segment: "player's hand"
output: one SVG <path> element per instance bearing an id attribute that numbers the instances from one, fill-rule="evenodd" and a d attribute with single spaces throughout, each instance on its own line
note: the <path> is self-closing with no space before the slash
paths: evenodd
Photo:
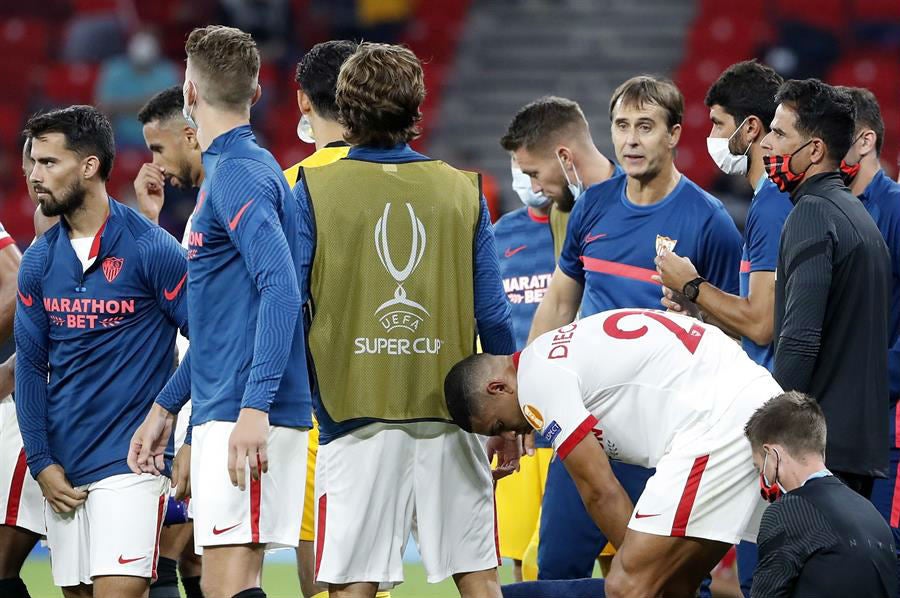
<path id="1" fill-rule="evenodd" d="M 663 287 L 663 296 L 660 303 L 669 311 L 680 313 L 702 320 L 700 307 L 689 300 L 682 294 L 674 291 L 667 287 Z"/>
<path id="2" fill-rule="evenodd" d="M 15 353 L 2 364 L 0 364 L 0 397 L 6 397 L 13 393 L 15 389 Z"/>
<path id="3" fill-rule="evenodd" d="M 658 275 L 652 277 L 652 279 L 661 284 L 680 293 L 683 289 L 685 284 L 695 279 L 699 276 L 696 269 L 689 258 L 679 256 L 674 252 L 663 250 L 655 259 Z"/>
<path id="4" fill-rule="evenodd" d="M 246 466 L 249 462 L 251 479 L 259 481 L 261 474 L 268 471 L 267 443 L 269 432 L 269 426 L 268 413 L 250 408 L 242 408 L 237 421 L 230 436 L 229 441 L 228 471 L 232 484 L 243 491 L 246 486 L 245 474 Z"/>
<path id="5" fill-rule="evenodd" d="M 159 475 L 165 466 L 164 454 L 170 437 L 175 424 L 176 416 L 165 409 L 155 402 L 145 419 L 132 436 L 127 457 L 127 463 L 132 472 L 137 474 L 144 473 Z"/>
<path id="6" fill-rule="evenodd" d="M 535 432 L 530 432 L 521 436 L 523 448 L 523 454 L 529 456 L 534 456 L 535 452 Z"/>
<path id="7" fill-rule="evenodd" d="M 493 462 L 495 455 L 497 458 L 497 465 L 492 470 L 492 476 L 495 482 L 519 470 L 520 466 L 519 462 L 523 451 L 521 436 L 518 435 L 513 438 L 508 438 L 501 436 L 494 436 L 488 439 L 486 446 L 487 454 L 489 462 Z"/>
<path id="8" fill-rule="evenodd" d="M 73 488 L 67 478 L 61 465 L 53 464 L 42 470 L 36 478 L 44 497 L 56 513 L 67 513 L 71 512 L 84 503 L 87 497 L 87 492 Z"/>
<path id="9" fill-rule="evenodd" d="M 134 182 L 134 187 L 139 209 L 142 214 L 154 222 L 158 222 L 159 215 L 163 206 L 164 198 L 165 170 L 159 166 L 151 163 L 144 163 L 141 168 Z"/>
<path id="10" fill-rule="evenodd" d="M 191 452 L 191 444 L 183 444 L 175 456 L 172 469 L 172 480 L 171 484 L 176 490 L 174 497 L 179 501 L 183 501 L 191 496 L 190 472 Z"/>

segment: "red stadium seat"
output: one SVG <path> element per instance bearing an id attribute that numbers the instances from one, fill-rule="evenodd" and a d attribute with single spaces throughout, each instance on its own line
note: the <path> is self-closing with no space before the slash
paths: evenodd
<path id="1" fill-rule="evenodd" d="M 118 3 L 117 0 L 74 0 L 73 3 L 74 12 L 78 14 L 93 13 L 111 13 L 116 12 Z"/>
<path id="2" fill-rule="evenodd" d="M 772 16 L 781 21 L 791 21 L 798 22 L 829 31 L 834 32 L 842 31 L 846 26 L 848 21 L 846 12 L 847 4 L 845 0 L 789 0 L 791 1 L 771 2 L 771 8 Z"/>
<path id="3" fill-rule="evenodd" d="M 896 0 L 853 0 L 853 7 L 852 12 L 853 20 L 860 21 L 894 21 L 900 24 L 900 3 Z"/>
<path id="4" fill-rule="evenodd" d="M 38 64 L 44 61 L 47 53 L 47 42 L 49 38 L 49 27 L 45 22 L 38 20 L 12 19 L 3 23 L 0 27 L 0 55 L 5 57 L 4 62 L 24 62 L 34 64 Z"/>
<path id="5" fill-rule="evenodd" d="M 896 82 L 900 67 L 900 59 L 878 52 L 863 53 L 848 55 L 834 65 L 827 77 L 828 83 L 867 88 L 873 92 L 882 104 L 895 107 L 900 99 Z"/>
<path id="6" fill-rule="evenodd" d="M 45 79 L 44 92 L 48 100 L 62 104 L 83 103 L 92 103 L 94 95 L 94 90 L 98 73 L 98 65 L 86 64 L 55 64 L 48 69 Z"/>

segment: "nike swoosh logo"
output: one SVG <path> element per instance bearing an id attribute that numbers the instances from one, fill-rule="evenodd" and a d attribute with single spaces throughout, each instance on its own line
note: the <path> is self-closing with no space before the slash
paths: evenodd
<path id="1" fill-rule="evenodd" d="M 123 565 L 138 561 L 143 559 L 147 557 L 146 556 L 142 556 L 140 557 L 127 559 L 123 557 L 124 556 L 120 554 L 118 558 L 118 562 Z"/>
<path id="2" fill-rule="evenodd" d="M 182 288 L 187 276 L 187 271 L 185 273 L 179 282 L 173 290 L 164 290 L 164 295 L 165 299 L 169 301 L 173 301 L 177 297 L 179 293 Z"/>
<path id="3" fill-rule="evenodd" d="M 640 519 L 644 518 L 655 517 L 660 515 L 659 513 L 655 514 L 649 514 L 635 513 L 635 519 Z"/>
<path id="4" fill-rule="evenodd" d="M 584 241 L 586 245 L 587 244 L 590 243 L 596 240 L 607 236 L 607 234 L 603 233 L 602 233 L 595 235 L 588 233 L 585 237 Z"/>
<path id="5" fill-rule="evenodd" d="M 212 531 L 214 535 L 219 535 L 227 532 L 233 529 L 239 525 L 241 524 L 239 523 L 222 529 L 219 529 L 214 526 Z"/>
<path id="6" fill-rule="evenodd" d="M 509 258 L 513 256 L 519 252 L 527 248 L 527 245 L 522 245 L 518 247 L 513 249 L 514 248 L 507 248 L 505 252 L 505 258 Z"/>
<path id="7" fill-rule="evenodd" d="M 247 203 L 243 205 L 234 217 L 229 223 L 229 228 L 233 231 L 236 229 L 244 213 L 255 200 L 251 199 Z"/>
<path id="8" fill-rule="evenodd" d="M 19 298 L 26 307 L 31 307 L 33 304 L 33 297 L 29 294 L 27 297 L 17 290 Z"/>

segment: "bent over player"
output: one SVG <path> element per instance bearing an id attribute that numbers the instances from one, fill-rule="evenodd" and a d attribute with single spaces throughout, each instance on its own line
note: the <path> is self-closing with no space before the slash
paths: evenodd
<path id="1" fill-rule="evenodd" d="M 62 218 L 26 251 L 20 268 L 15 329 L 16 346 L 16 409 L 29 469 L 38 482 L 46 500 L 45 517 L 54 584 L 63 587 L 65 596 L 143 597 L 155 572 L 159 537 L 169 485 L 168 477 L 140 477 L 129 472 L 125 459 L 129 439 L 172 371 L 176 326 L 186 331 L 187 311 L 181 286 L 187 268 L 184 253 L 174 238 L 136 212 L 108 197 L 105 187 L 114 159 L 113 133 L 108 120 L 93 107 L 75 106 L 36 116 L 28 122 L 26 132 L 32 139 L 31 155 L 35 162 L 31 178 L 43 214 Z"/>
<path id="2" fill-rule="evenodd" d="M 475 355 L 457 364 L 444 381 L 449 412 L 462 428 L 479 434 L 511 436 L 536 430 L 551 443 L 573 479 L 589 514 L 618 550 L 606 583 L 607 596 L 693 596 L 701 581 L 735 542 L 755 539 L 763 507 L 749 444 L 743 436 L 743 426 L 757 407 L 782 391 L 766 370 L 752 362 L 738 345 L 717 328 L 705 326 L 688 317 L 650 310 L 625 309 L 602 312 L 542 335 L 520 353 L 511 356 Z M 635 506 L 616 478 L 609 460 L 657 468 Z"/>
<path id="3" fill-rule="evenodd" d="M 297 271 L 302 258 L 297 250 L 297 207 L 284 176 L 271 154 L 258 145 L 249 125 L 250 106 L 262 95 L 258 82 L 260 57 L 251 35 L 229 27 L 211 26 L 194 30 L 188 38 L 184 105 L 189 123 L 194 120 L 202 155 L 204 178 L 191 221 L 188 255 L 188 303 L 192 326 L 191 345 L 176 374 L 157 399 L 142 428 L 135 434 L 128 460 L 133 470 L 154 473 L 178 411 L 190 397 L 192 404 L 191 483 L 196 547 L 203 549 L 202 580 L 204 596 L 250 598 L 266 596 L 258 584 L 265 548 L 297 547 L 305 482 L 305 452 L 311 412 Z"/>

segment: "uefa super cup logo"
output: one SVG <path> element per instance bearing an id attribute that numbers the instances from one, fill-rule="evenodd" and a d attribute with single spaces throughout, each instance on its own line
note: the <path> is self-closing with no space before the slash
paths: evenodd
<path id="1" fill-rule="evenodd" d="M 384 267 L 397 284 L 393 299 L 388 300 L 376 309 L 375 314 L 386 330 L 390 332 L 396 328 L 404 328 L 414 332 L 423 320 L 423 315 L 431 316 L 423 306 L 409 298 L 403 284 L 417 268 L 423 257 L 427 239 L 424 225 L 416 216 L 411 204 L 405 203 L 409 216 L 411 227 L 411 243 L 408 257 L 404 266 L 398 269 L 391 256 L 388 238 L 388 220 L 392 203 L 386 203 L 382 217 L 377 222 L 375 228 L 375 246 L 378 257 Z"/>

